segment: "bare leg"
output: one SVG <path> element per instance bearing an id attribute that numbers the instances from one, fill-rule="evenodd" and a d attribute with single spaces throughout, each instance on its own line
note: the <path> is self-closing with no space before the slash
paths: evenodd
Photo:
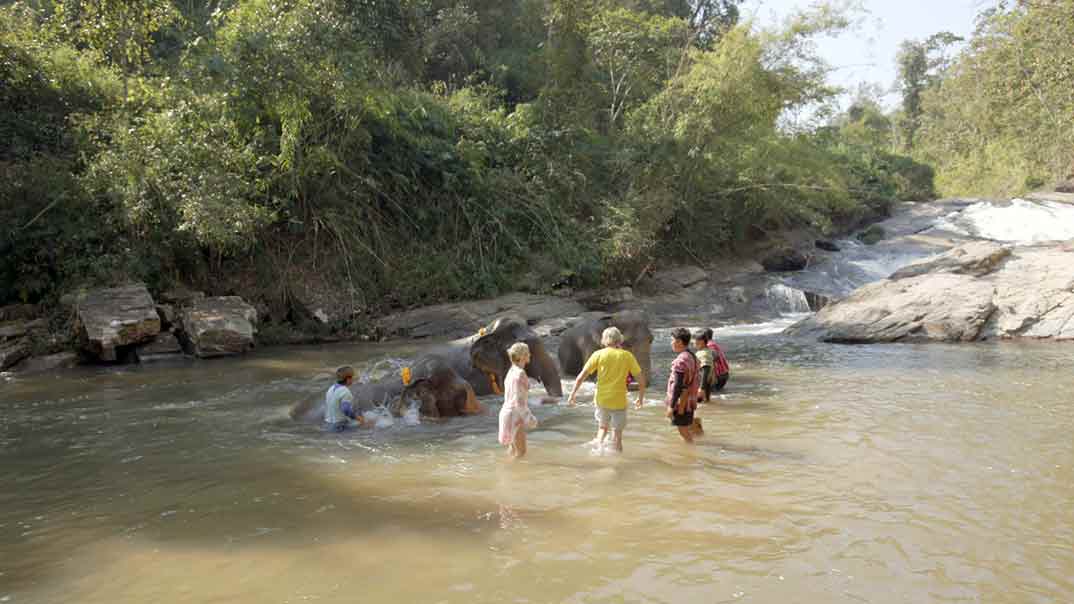
<path id="1" fill-rule="evenodd" d="M 614 449 L 618 452 L 622 452 L 623 450 L 622 438 L 623 434 L 623 430 L 619 429 L 613 430 L 614 442 Z"/>
<path id="2" fill-rule="evenodd" d="M 679 426 L 678 429 L 679 433 L 683 439 L 685 443 L 692 444 L 694 441 L 693 436 L 691 432 L 691 426 Z"/>
<path id="3" fill-rule="evenodd" d="M 515 439 L 513 445 L 515 453 L 515 458 L 518 459 L 524 457 L 527 451 L 527 440 L 526 433 L 523 427 L 520 426 L 516 432 Z"/>
<path id="4" fill-rule="evenodd" d="M 598 429 L 594 438 L 590 443 L 593 447 L 601 447 L 603 443 L 607 436 L 608 430 L 608 426 L 600 425 Z"/>

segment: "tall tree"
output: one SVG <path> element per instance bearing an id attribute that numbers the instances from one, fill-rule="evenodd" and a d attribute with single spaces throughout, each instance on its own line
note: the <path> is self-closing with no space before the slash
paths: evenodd
<path id="1" fill-rule="evenodd" d="M 898 85 L 902 95 L 902 117 L 900 127 L 904 149 L 913 149 L 915 136 L 920 126 L 922 113 L 922 96 L 926 89 L 938 82 L 950 62 L 948 50 L 963 39 L 949 32 L 941 32 L 931 36 L 924 41 L 908 40 L 902 43 L 897 55 Z"/>
<path id="2" fill-rule="evenodd" d="M 661 84 L 672 76 L 679 59 L 681 41 L 686 28 L 685 20 L 643 13 L 621 8 L 599 10 L 587 27 L 587 42 L 595 65 L 601 72 L 600 80 L 604 93 L 609 128 L 614 129 L 631 101 L 647 98 L 659 91 Z"/>

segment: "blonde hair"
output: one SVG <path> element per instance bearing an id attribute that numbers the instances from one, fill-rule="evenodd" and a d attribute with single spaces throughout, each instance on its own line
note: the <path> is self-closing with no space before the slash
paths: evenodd
<path id="1" fill-rule="evenodd" d="M 530 351 L 528 345 L 523 342 L 516 342 L 506 350 L 511 361 L 516 364 L 519 363 L 526 358 L 530 356 Z"/>
<path id="2" fill-rule="evenodd" d="M 619 329 L 615 327 L 609 327 L 602 332 L 601 344 L 606 347 L 612 347 L 621 345 L 623 342 L 623 335 Z"/>
<path id="3" fill-rule="evenodd" d="M 344 366 L 336 369 L 336 375 L 337 383 L 344 384 L 348 378 L 354 378 L 355 372 L 353 368 L 349 366 Z"/>

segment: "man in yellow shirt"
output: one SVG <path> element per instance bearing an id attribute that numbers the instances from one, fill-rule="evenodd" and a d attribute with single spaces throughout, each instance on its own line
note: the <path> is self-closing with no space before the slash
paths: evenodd
<path id="1" fill-rule="evenodd" d="M 634 355 L 629 351 L 622 348 L 623 336 L 619 329 L 610 326 L 602 334 L 601 344 L 605 347 L 593 353 L 577 377 L 568 402 L 572 406 L 576 405 L 576 394 L 583 381 L 593 373 L 597 372 L 597 388 L 595 398 L 595 418 L 598 424 L 598 430 L 593 444 L 598 448 L 602 446 L 610 428 L 613 435 L 614 448 L 617 452 L 622 452 L 622 434 L 626 424 L 627 394 L 627 379 L 631 374 L 639 383 L 638 397 L 635 404 L 639 410 L 643 404 L 646 385 L 644 375 Z"/>

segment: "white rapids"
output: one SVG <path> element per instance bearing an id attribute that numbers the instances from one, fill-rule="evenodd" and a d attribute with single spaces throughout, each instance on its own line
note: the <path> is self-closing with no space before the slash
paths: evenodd
<path id="1" fill-rule="evenodd" d="M 985 201 L 973 204 L 958 212 L 954 212 L 940 219 L 937 224 L 938 228 L 966 236 L 1013 243 L 1033 243 L 1074 239 L 1074 205 L 1047 201 L 1031 201 L 1023 199 L 1014 199 L 1006 204 L 997 204 Z"/>

